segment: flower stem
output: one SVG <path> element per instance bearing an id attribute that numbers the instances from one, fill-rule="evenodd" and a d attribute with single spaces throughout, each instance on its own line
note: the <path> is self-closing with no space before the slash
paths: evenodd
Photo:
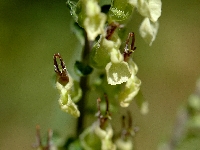
<path id="1" fill-rule="evenodd" d="M 87 93 L 89 90 L 89 77 L 87 74 L 86 76 L 82 76 L 80 79 L 80 87 L 82 90 L 82 98 L 80 100 L 77 104 L 81 115 L 80 116 L 77 121 L 76 132 L 77 138 L 83 130 L 84 128 L 84 123 L 86 109 L 85 111 L 86 106 L 87 94 Z M 85 44 L 83 48 L 82 57 L 82 62 L 87 63 L 88 61 L 88 57 L 91 47 L 90 41 L 89 41 L 87 37 L 87 34 L 88 33 L 84 32 L 85 38 Z"/>

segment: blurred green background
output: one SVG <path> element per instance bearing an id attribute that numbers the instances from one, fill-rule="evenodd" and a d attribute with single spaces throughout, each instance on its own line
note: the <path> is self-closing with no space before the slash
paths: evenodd
<path id="1" fill-rule="evenodd" d="M 75 128 L 75 119 L 64 112 L 60 111 L 57 100 L 59 96 L 54 86 L 54 70 L 52 57 L 54 53 L 60 52 L 66 63 L 68 69 L 73 75 L 73 65 L 76 57 L 79 57 L 81 49 L 78 41 L 74 34 L 70 29 L 72 19 L 66 4 L 66 0 L 31 1 L 13 0 L 1 0 L 0 5 L 0 103 L 0 149 L 3 150 L 32 150 L 31 146 L 35 141 L 35 126 L 39 124 L 42 130 L 42 135 L 45 135 L 48 129 L 50 128 L 58 132 L 61 136 L 72 135 Z M 136 34 L 136 43 L 137 49 L 133 57 L 139 68 L 138 76 L 142 81 L 141 91 L 145 99 L 149 102 L 150 110 L 148 115 L 142 117 L 134 102 L 129 108 L 133 113 L 134 123 L 141 128 L 135 139 L 137 150 L 155 150 L 160 143 L 166 140 L 170 136 L 174 123 L 177 110 L 187 99 L 189 95 L 194 91 L 196 79 L 200 76 L 200 0 L 187 0 L 177 1 L 163 0 L 162 15 L 159 20 L 160 24 L 159 32 L 155 41 L 151 47 L 146 44 L 140 36 L 138 32 L 138 26 L 142 19 L 136 12 L 128 26 L 127 32 L 134 31 Z"/>

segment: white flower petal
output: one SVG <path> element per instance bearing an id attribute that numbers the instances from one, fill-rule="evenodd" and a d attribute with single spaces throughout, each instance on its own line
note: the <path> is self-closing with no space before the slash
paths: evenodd
<path id="1" fill-rule="evenodd" d="M 61 95 L 60 100 L 59 98 L 59 102 L 61 109 L 62 110 L 74 116 L 75 117 L 79 117 L 80 115 L 80 113 L 76 105 L 72 100 L 70 95 L 68 94 L 64 94 L 66 95 Z"/>
<path id="2" fill-rule="evenodd" d="M 77 102 L 78 101 L 82 94 L 82 92 L 78 85 L 77 84 L 75 88 L 74 85 L 74 81 L 68 73 L 69 81 L 64 87 L 61 83 L 60 84 L 57 80 L 56 85 L 56 87 L 58 90 L 60 94 L 60 97 L 58 101 L 60 105 L 61 109 L 62 110 L 74 116 L 75 117 L 79 117 L 80 115 L 80 113 L 78 109 L 76 104 L 73 102 L 74 98 Z M 71 92 L 73 96 L 73 99 L 72 101 Z M 74 94 L 76 93 L 76 97 Z M 74 91 L 72 91 L 73 88 Z M 72 92 L 76 92 L 74 93 Z"/>
<path id="3" fill-rule="evenodd" d="M 96 15 L 97 14 L 101 12 L 99 11 L 101 11 L 97 1 L 95 0 L 88 0 L 88 2 L 86 2 L 86 13 L 88 16 L 92 16 L 91 17 Z"/>
<path id="4" fill-rule="evenodd" d="M 127 81 L 128 81 L 128 80 L 131 76 L 131 75 L 128 64 L 127 62 L 123 62 L 123 61 L 119 63 L 111 63 L 113 62 L 108 63 L 105 69 L 106 69 L 107 77 L 108 84 L 114 85 L 123 83 Z"/>
<path id="5" fill-rule="evenodd" d="M 149 3 L 150 16 L 149 19 L 154 22 L 156 22 L 161 15 L 161 8 L 162 4 L 161 0 L 150 0 Z"/>
<path id="6" fill-rule="evenodd" d="M 147 17 L 153 22 L 156 22 L 161 15 L 161 8 L 162 4 L 161 0 L 138 0 L 138 4 L 137 7 L 138 11 L 142 16 Z"/>
<path id="7" fill-rule="evenodd" d="M 156 22 L 155 23 L 150 21 L 149 18 L 145 18 L 142 23 L 139 29 L 141 35 L 148 44 L 149 42 L 150 47 L 151 46 L 153 41 L 155 40 L 159 26 L 159 24 L 160 23 Z"/>
<path id="8" fill-rule="evenodd" d="M 116 140 L 116 143 L 115 141 L 118 150 L 133 150 L 133 141 L 129 139 L 128 140 L 124 140 L 121 138 L 120 138 Z"/>
<path id="9" fill-rule="evenodd" d="M 140 109 L 141 114 L 145 115 L 146 114 L 149 112 L 149 106 L 147 101 L 144 101 L 141 106 Z"/>
<path id="10" fill-rule="evenodd" d="M 113 134 L 113 130 L 110 124 L 109 123 L 105 129 L 101 129 L 100 126 L 99 121 L 97 121 L 93 123 L 92 126 L 91 126 L 85 130 L 83 132 L 80 136 L 80 140 L 81 144 L 82 145 L 84 149 L 89 150 L 94 150 L 98 148 L 98 149 L 105 150 L 116 150 L 116 146 L 115 145 L 112 141 Z"/>
<path id="11" fill-rule="evenodd" d="M 86 16 L 84 18 L 83 25 L 87 33 L 88 39 L 92 41 L 94 41 L 96 37 L 100 34 L 105 34 L 104 25 L 106 21 L 106 15 L 99 10 L 101 10 L 97 0 L 85 0 L 82 2 L 84 6 L 85 5 Z"/>
<path id="12" fill-rule="evenodd" d="M 135 7 L 137 7 L 137 0 L 129 0 L 129 3 Z"/>
<path id="13" fill-rule="evenodd" d="M 94 41 L 96 37 L 100 34 L 104 34 L 104 26 L 106 19 L 106 15 L 102 13 L 101 13 L 97 15 L 94 15 L 96 16 L 86 18 L 84 22 L 84 26 L 86 31 L 88 35 L 88 39 L 92 41 Z"/>
<path id="14" fill-rule="evenodd" d="M 113 48 L 110 53 L 110 58 L 112 63 L 119 63 L 123 61 L 123 56 L 120 52 L 120 51 L 114 48 Z"/>
<path id="15" fill-rule="evenodd" d="M 123 107 L 128 107 L 131 101 L 132 101 L 139 91 L 140 90 L 141 80 L 140 80 L 134 75 L 132 75 L 130 79 L 127 82 L 125 88 L 120 94 L 118 98 L 120 102 L 120 105 Z"/>

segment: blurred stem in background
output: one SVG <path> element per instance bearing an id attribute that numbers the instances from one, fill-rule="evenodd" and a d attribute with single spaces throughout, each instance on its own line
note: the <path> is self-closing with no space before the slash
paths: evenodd
<path id="1" fill-rule="evenodd" d="M 195 92 L 189 96 L 187 103 L 183 106 L 180 109 L 177 114 L 177 118 L 175 124 L 175 126 L 170 139 L 169 142 L 160 147 L 160 150 L 176 150 L 176 149 L 180 150 L 184 150 L 188 149 L 195 150 L 200 149 L 200 142 L 199 144 L 200 136 L 200 78 L 197 80 Z"/>

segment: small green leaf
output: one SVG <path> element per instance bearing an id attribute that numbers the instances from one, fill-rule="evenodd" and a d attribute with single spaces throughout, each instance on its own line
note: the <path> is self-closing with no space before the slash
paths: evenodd
<path id="1" fill-rule="evenodd" d="M 86 64 L 78 61 L 76 61 L 75 64 L 75 71 L 76 71 L 78 75 L 82 76 L 91 74 L 93 70 L 93 68 Z"/>

